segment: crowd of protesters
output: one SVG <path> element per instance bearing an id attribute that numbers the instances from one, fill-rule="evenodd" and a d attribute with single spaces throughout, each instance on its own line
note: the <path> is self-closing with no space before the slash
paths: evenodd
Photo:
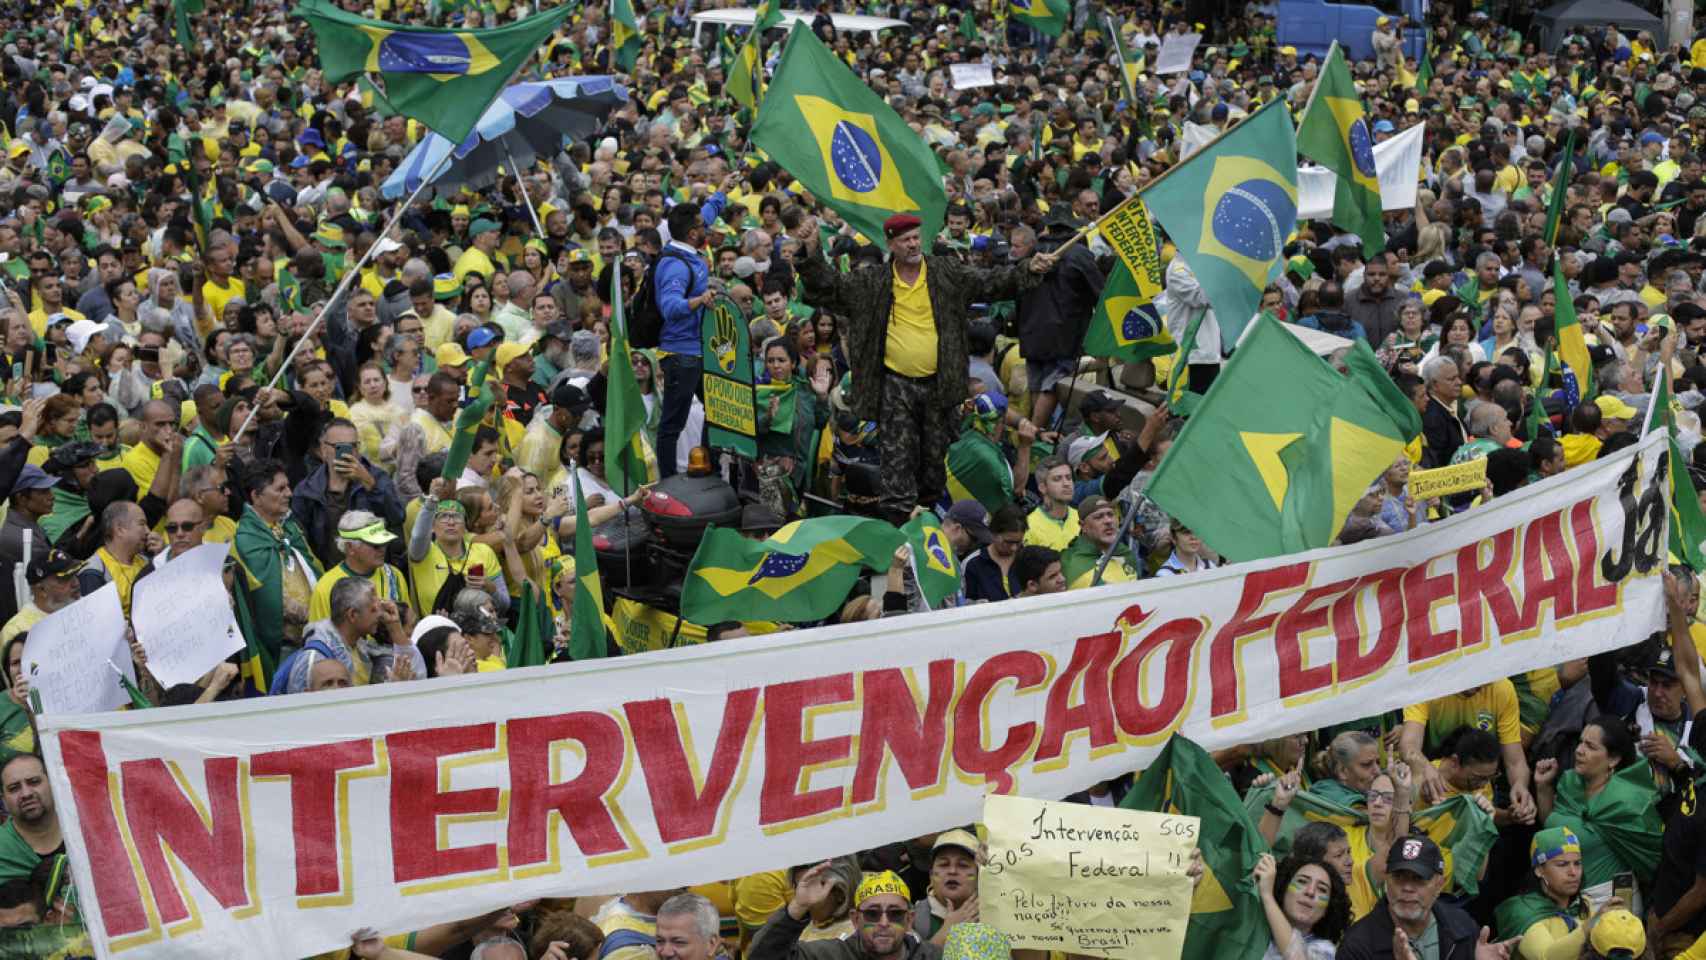
<path id="1" fill-rule="evenodd" d="M 504 638 L 525 588 L 550 599 L 565 660 L 574 598 L 575 480 L 595 528 L 617 523 L 650 494 L 615 488 L 603 424 L 612 364 L 630 365 L 644 397 L 646 454 L 655 480 L 723 465 L 742 495 L 741 532 L 763 538 L 796 517 L 848 511 L 900 523 L 934 509 L 963 569 L 963 604 L 1213 569 L 1218 555 L 1143 493 L 1179 428 L 1162 392 L 1177 361 L 1201 391 L 1233 348 L 1207 320 L 1190 356 L 1127 365 L 1079 355 L 1114 254 L 1098 234 L 1062 253 L 1070 238 L 1177 163 L 1189 128 L 1222 130 L 1276 97 L 1301 112 L 1321 62 L 1277 41 L 1274 4 L 1077 3 L 1062 37 L 1036 33 L 999 4 L 867 4 L 909 27 L 876 33 L 838 31 L 826 0 L 811 27 L 937 151 L 950 204 L 940 237 L 906 214 L 884 224 L 886 255 L 745 142 L 753 115 L 723 91 L 729 49 L 713 31 L 695 43 L 691 5 L 640 4 L 642 50 L 632 71 L 615 69 L 607 9 L 585 5 L 537 56 L 540 76 L 619 74 L 628 96 L 600 132 L 491 187 L 396 212 L 378 189 L 425 132 L 363 86 L 323 83 L 310 31 L 275 0 L 208 1 L 182 47 L 167 5 L 1 5 L 0 114 L 6 136 L 0 174 L 0 489 L 7 493 L 0 545 L 0 657 L 9 694 L 0 717 L 0 926 L 77 925 L 54 798 L 37 754 L 23 648 L 35 623 L 111 582 L 127 608 L 134 584 L 202 543 L 232 542 L 232 600 L 252 610 L 251 638 L 285 660 L 271 696 L 506 669 Z M 1423 125 L 1421 188 L 1415 209 L 1387 212 L 1381 251 L 1324 222 L 1301 222 L 1263 307 L 1285 322 L 1369 343 L 1420 413 L 1425 432 L 1356 505 L 1338 541 L 1398 534 L 1629 446 L 1667 372 L 1695 486 L 1706 487 L 1699 409 L 1706 389 L 1706 44 L 1595 25 L 1543 47 L 1523 11 L 1459 6 L 1418 25 L 1382 17 L 1357 76 L 1376 143 Z M 1706 821 L 1693 795 L 1706 747 L 1698 582 L 1681 566 L 1667 576 L 1668 630 L 1636 647 L 1485 683 L 1405 710 L 1216 754 L 1237 788 L 1272 791 L 1256 815 L 1275 852 L 1253 871 L 1277 958 L 1559 959 L 1706 956 Z M 957 829 L 699 887 L 534 903 L 416 931 L 355 931 L 348 956 L 617 960 L 919 960 L 1008 957 L 1007 938 L 978 920 L 978 836 Z M 699 352 L 703 311 L 724 295 L 745 312 L 757 380 L 791 385 L 792 431 L 766 433 L 751 468 L 705 452 Z M 1491 818 L 1498 835 L 1467 868 L 1411 818 L 1460 794 Z M 493 25 L 530 11 L 516 5 L 384 2 L 350 9 L 394 22 Z M 442 476 L 472 368 L 486 362 L 500 386 L 460 478 Z M 135 644 L 141 694 L 162 707 L 257 694 L 232 662 L 192 684 L 161 688 Z M 1486 457 L 1487 489 L 1451 502 L 1414 502 L 1409 471 Z M 1109 27 L 1152 65 L 1165 34 L 1206 33 L 1189 71 L 1126 81 Z M 902 555 L 879 604 L 863 582 L 831 622 L 913 614 L 922 606 Z M 661 348 L 610 356 L 611 297 L 662 315 Z M 1557 374 L 1557 317 L 1565 297 L 1586 334 L 1596 393 Z M 960 443 L 1006 467 L 993 495 L 952 497 L 947 472 Z M 1290 806 L 1310 796 L 1351 812 L 1281 833 Z M 1194 283 L 1181 261 L 1156 304 L 1173 328 Z M 995 85 L 956 90 L 949 64 L 991 63 Z M 1128 777 L 1072 798 L 1117 805 Z M 1562 188 L 1562 226 L 1549 244 L 1547 211 Z M 1399 42 L 1405 29 L 1425 34 L 1425 58 Z M 742 626 L 704 623 L 710 641 Z M 612 623 L 609 653 L 630 648 Z"/>

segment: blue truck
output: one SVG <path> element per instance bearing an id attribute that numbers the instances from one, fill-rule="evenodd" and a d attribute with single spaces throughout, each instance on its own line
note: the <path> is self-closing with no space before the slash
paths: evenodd
<path id="1" fill-rule="evenodd" d="M 1270 0 L 1277 9 L 1276 23 L 1278 44 L 1294 46 L 1301 60 L 1312 55 L 1319 59 L 1324 58 L 1334 40 L 1338 41 L 1352 60 L 1371 59 L 1374 55 L 1371 39 L 1379 16 L 1405 16 L 1404 46 L 1405 54 L 1419 62 L 1424 48 L 1427 0 L 1389 0 L 1380 6 L 1333 2 L 1329 0 Z"/>

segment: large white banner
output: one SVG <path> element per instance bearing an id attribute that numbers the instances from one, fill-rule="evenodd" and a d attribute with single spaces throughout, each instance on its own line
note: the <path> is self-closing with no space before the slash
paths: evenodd
<path id="1" fill-rule="evenodd" d="M 347 944 L 350 930 L 373 924 L 395 933 L 534 897 L 655 889 L 800 864 L 975 820 L 988 790 L 1049 799 L 1146 765 L 1175 730 L 1215 749 L 1375 713 L 1538 667 L 1635 643 L 1661 627 L 1666 504 L 1661 439 L 1406 535 L 1166 579 L 586 663 L 169 710 L 42 718 L 42 737 L 82 905 L 103 958 L 295 958 Z"/>
<path id="2" fill-rule="evenodd" d="M 1412 210 L 1416 204 L 1424 127 L 1417 124 L 1374 146 L 1373 150 L 1384 211 Z M 1331 217 L 1336 189 L 1336 174 L 1322 167 L 1310 166 L 1298 170 L 1298 219 L 1324 219 Z"/>

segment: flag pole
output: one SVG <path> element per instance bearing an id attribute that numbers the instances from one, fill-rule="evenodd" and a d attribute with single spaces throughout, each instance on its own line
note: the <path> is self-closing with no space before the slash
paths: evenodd
<path id="1" fill-rule="evenodd" d="M 346 292 L 361 271 L 374 256 L 379 244 L 376 240 L 342 279 L 265 386 L 267 390 L 274 389 L 285 370 L 289 369 L 293 360 L 324 320 L 332 307 Z M 449 164 L 450 158 L 448 154 L 432 177 L 424 178 L 403 204 L 395 211 L 378 237 L 383 238 L 393 230 L 404 214 L 436 179 Z M 262 406 L 258 402 L 252 405 L 249 413 L 229 442 L 235 444 L 239 442 Z"/>
<path id="2" fill-rule="evenodd" d="M 510 169 L 516 179 L 529 215 L 538 236 L 542 240 L 548 240 L 540 221 L 525 180 L 513 157 L 506 134 L 500 141 L 503 145 L 505 156 L 509 163 Z"/>
<path id="3" fill-rule="evenodd" d="M 1114 540 L 1102 554 L 1094 570 L 1091 586 L 1098 586 L 1102 584 L 1104 572 L 1119 544 L 1127 538 L 1138 512 L 1135 501 L 1128 506 L 1124 518 Z"/>

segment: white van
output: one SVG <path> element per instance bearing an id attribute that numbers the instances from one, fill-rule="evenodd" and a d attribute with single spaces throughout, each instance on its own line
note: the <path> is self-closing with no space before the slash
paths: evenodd
<path id="1" fill-rule="evenodd" d="M 692 16 L 695 26 L 693 45 L 702 49 L 706 46 L 706 29 L 714 30 L 720 26 L 749 28 L 756 22 L 757 10 L 752 8 L 730 8 L 701 11 Z M 878 33 L 884 30 L 909 27 L 906 22 L 898 19 L 857 14 L 831 13 L 833 25 L 837 32 Z M 804 21 L 809 25 L 816 15 L 813 11 L 782 10 L 783 25 L 790 30 L 795 22 Z"/>

